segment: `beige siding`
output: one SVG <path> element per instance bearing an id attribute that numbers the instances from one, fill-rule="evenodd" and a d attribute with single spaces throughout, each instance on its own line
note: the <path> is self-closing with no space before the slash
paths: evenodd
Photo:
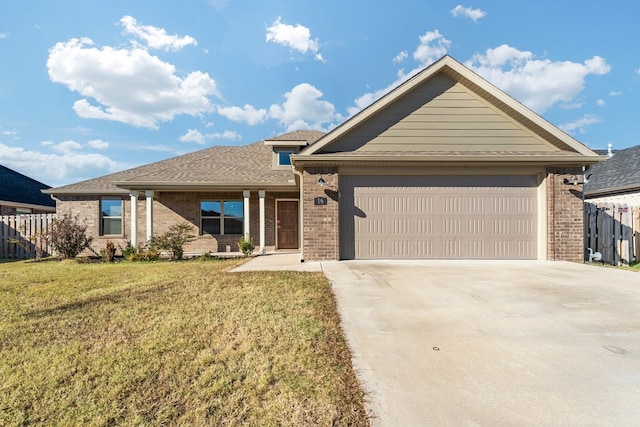
<path id="1" fill-rule="evenodd" d="M 348 259 L 403 258 L 537 259 L 537 182 L 534 176 L 515 176 L 344 176 L 341 181 L 342 203 L 340 215 L 341 243 L 341 257 Z"/>
<path id="2" fill-rule="evenodd" d="M 519 151 L 557 151 L 559 150 L 519 123 L 496 108 L 489 102 L 462 85 L 443 75 L 434 77 L 384 110 L 331 145 L 331 151 L 391 152 L 424 151 L 498 151 L 504 150 Z"/>

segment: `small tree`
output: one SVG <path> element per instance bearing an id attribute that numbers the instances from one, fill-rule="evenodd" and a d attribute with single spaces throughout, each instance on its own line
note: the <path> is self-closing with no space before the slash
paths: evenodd
<path id="1" fill-rule="evenodd" d="M 150 248 L 154 249 L 167 251 L 169 254 L 171 259 L 179 260 L 183 258 L 184 252 L 184 245 L 194 240 L 195 236 L 190 233 L 193 231 L 193 226 L 187 222 L 172 225 L 167 232 L 159 236 L 153 237 L 149 245 Z"/>
<path id="2" fill-rule="evenodd" d="M 77 216 L 72 218 L 70 214 L 66 213 L 60 218 L 53 219 L 51 228 L 48 233 L 47 239 L 57 254 L 59 258 L 64 259 L 76 258 L 83 250 L 89 247 L 94 237 L 87 237 L 86 232 L 87 226 L 80 224 Z"/>

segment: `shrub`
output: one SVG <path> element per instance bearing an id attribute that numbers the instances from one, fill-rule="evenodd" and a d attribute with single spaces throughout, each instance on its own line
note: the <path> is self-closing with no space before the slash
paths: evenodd
<path id="1" fill-rule="evenodd" d="M 105 248 L 100 251 L 101 257 L 105 259 L 108 262 L 113 262 L 115 257 L 116 249 L 115 245 L 111 240 L 107 240 L 105 244 Z"/>
<path id="2" fill-rule="evenodd" d="M 122 254 L 125 259 L 129 259 L 132 254 L 135 254 L 136 250 L 136 248 L 130 243 L 132 242 L 128 242 L 126 247 L 124 248 L 120 247 Z"/>
<path id="3" fill-rule="evenodd" d="M 246 257 L 250 256 L 253 252 L 255 248 L 255 244 L 254 246 L 251 236 L 244 237 L 246 236 L 242 236 L 238 243 L 238 247 L 239 249 L 244 255 Z"/>
<path id="4" fill-rule="evenodd" d="M 64 214 L 61 218 L 57 218 L 53 220 L 51 228 L 47 234 L 47 239 L 57 254 L 59 258 L 64 259 L 76 258 L 83 250 L 89 248 L 93 238 L 86 235 L 87 226 L 80 224 L 77 216 L 72 218 L 70 214 Z"/>
<path id="5" fill-rule="evenodd" d="M 152 238 L 149 247 L 160 251 L 167 251 L 171 259 L 178 260 L 183 259 L 184 249 L 184 245 L 193 240 L 194 240 L 195 236 L 190 234 L 193 230 L 193 226 L 187 222 L 172 225 L 166 233 Z"/>
<path id="6" fill-rule="evenodd" d="M 147 247 L 141 244 L 137 249 L 135 248 L 131 251 L 127 251 L 127 255 L 125 255 L 125 258 L 130 261 L 156 261 L 160 259 L 160 251 L 156 249 L 151 247 Z"/>

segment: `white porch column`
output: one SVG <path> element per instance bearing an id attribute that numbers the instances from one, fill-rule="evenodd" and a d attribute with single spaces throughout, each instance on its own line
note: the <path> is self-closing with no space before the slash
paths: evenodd
<path id="1" fill-rule="evenodd" d="M 130 241 L 132 247 L 136 248 L 137 246 L 137 204 L 138 192 L 133 189 L 130 193 L 131 215 L 130 234 L 131 236 Z"/>
<path id="2" fill-rule="evenodd" d="M 249 206 L 250 200 L 250 191 L 244 189 L 243 193 L 244 201 L 243 205 L 244 211 L 244 228 L 243 232 L 245 239 L 249 238 L 250 234 L 250 204 Z"/>
<path id="3" fill-rule="evenodd" d="M 259 219 L 260 241 L 259 254 L 264 255 L 265 251 L 265 190 L 260 190 L 259 193 Z"/>
<path id="4" fill-rule="evenodd" d="M 146 234 L 147 242 L 150 241 L 153 236 L 153 201 L 154 191 L 145 191 L 146 201 Z"/>

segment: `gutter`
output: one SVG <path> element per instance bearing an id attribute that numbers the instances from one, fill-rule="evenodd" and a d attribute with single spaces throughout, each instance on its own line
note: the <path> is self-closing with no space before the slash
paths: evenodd
<path id="1" fill-rule="evenodd" d="M 353 165 L 357 163 L 364 164 L 378 164 L 383 163 L 387 165 L 399 164 L 405 166 L 409 164 L 415 164 L 420 166 L 455 165 L 502 165 L 506 163 L 516 163 L 520 165 L 573 166 L 581 166 L 593 164 L 606 160 L 607 156 L 572 156 L 562 155 L 540 156 L 523 156 L 513 157 L 502 155 L 481 156 L 475 155 L 459 155 L 455 156 L 435 155 L 392 156 L 384 155 L 359 154 L 346 156 L 338 154 L 318 154 L 314 155 L 291 155 L 292 162 L 306 166 L 319 166 L 328 164 L 335 165 Z"/>

